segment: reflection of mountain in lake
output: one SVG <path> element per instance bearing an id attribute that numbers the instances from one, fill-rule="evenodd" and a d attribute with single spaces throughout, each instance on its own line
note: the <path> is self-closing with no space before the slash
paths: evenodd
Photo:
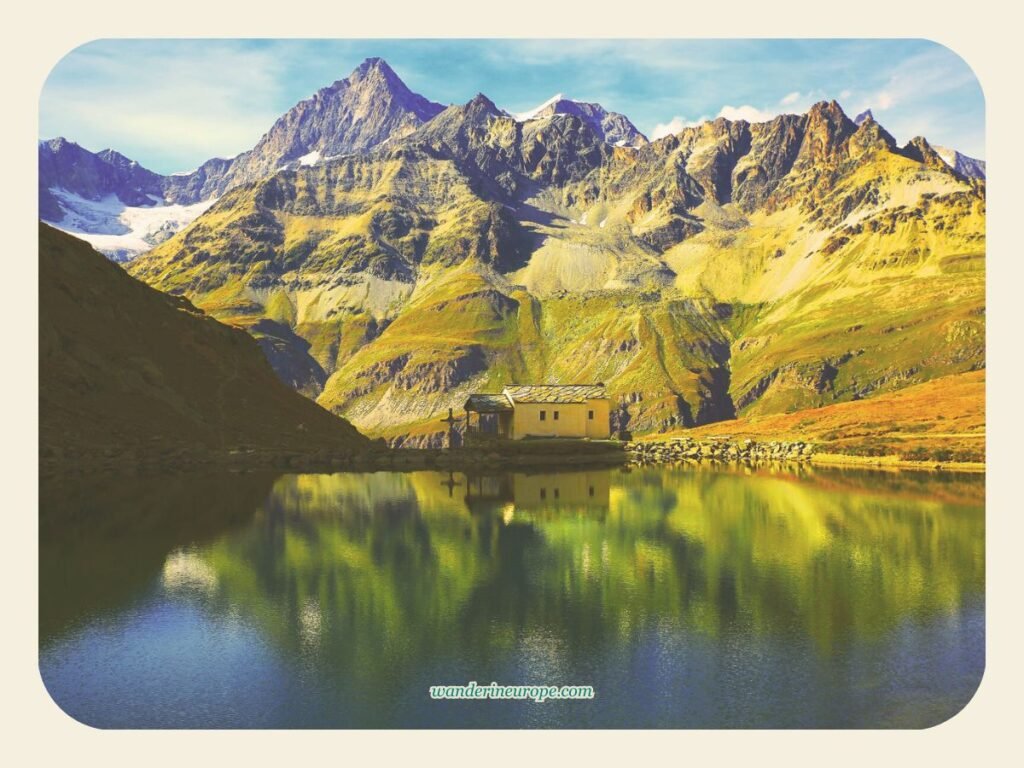
<path id="1" fill-rule="evenodd" d="M 65 478 L 48 478 L 41 485 L 40 512 L 40 635 L 44 638 L 79 621 L 86 621 L 121 608 L 144 591 L 179 547 L 202 545 L 225 531 L 244 527 L 273 487 L 274 476 L 261 473 L 201 475 L 138 475 Z"/>
<path id="2" fill-rule="evenodd" d="M 240 615 L 289 664 L 301 662 L 303 680 L 317 679 L 360 711 L 334 715 L 346 724 L 394 725 L 394 704 L 419 695 L 408 688 L 434 678 L 501 679 L 539 668 L 551 682 L 599 680 L 624 658 L 641 658 L 651 644 L 704 649 L 713 656 L 695 661 L 714 669 L 726 647 L 758 656 L 759 664 L 790 676 L 794 686 L 819 685 L 839 703 L 854 695 L 847 686 L 871 654 L 894 654 L 906 632 L 919 633 L 982 603 L 984 580 L 984 516 L 978 494 L 983 480 L 960 479 L 946 489 L 947 502 L 920 494 L 922 481 L 876 477 L 867 488 L 852 475 L 737 474 L 660 468 L 656 469 L 474 476 L 431 472 L 285 476 L 232 502 L 215 494 L 206 508 L 220 507 L 236 522 L 216 535 L 189 535 L 156 535 L 131 591 L 89 567 L 97 556 L 109 561 L 111 574 L 125 566 L 117 547 L 136 545 L 116 538 L 99 550 L 84 527 L 81 538 L 63 543 L 58 557 L 43 557 L 43 605 L 58 600 L 64 585 L 79 580 L 78 592 L 109 593 L 102 613 L 128 608 L 151 579 L 149 600 L 194 606 L 210 619 Z M 887 676 L 865 669 L 857 701 L 871 703 L 875 684 L 917 685 L 916 673 L 938 682 L 981 671 L 982 647 L 971 647 L 957 673 L 923 662 L 930 650 L 920 641 L 914 667 L 886 655 Z M 714 681 L 707 696 L 753 695 Z M 963 696 L 959 688 L 934 705 L 946 713 Z M 877 722 L 872 707 L 848 716 L 858 724 Z M 106 512 L 133 507 L 127 490 Z M 670 654 L 666 675 L 693 674 L 691 667 L 676 668 Z M 431 722 L 426 712 L 405 714 L 403 722 Z M 623 722 L 643 723 L 642 713 L 625 711 Z M 913 723 L 933 716 L 918 713 L 900 722 Z M 161 571 L 156 549 L 167 553 Z"/>

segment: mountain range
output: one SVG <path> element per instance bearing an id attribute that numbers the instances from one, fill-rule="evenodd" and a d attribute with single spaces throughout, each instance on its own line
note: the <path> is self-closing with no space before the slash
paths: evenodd
<path id="1" fill-rule="evenodd" d="M 283 115 L 253 149 L 230 160 L 211 160 L 189 174 L 160 177 L 108 149 L 95 155 L 63 139 L 40 143 L 40 213 L 124 261 L 129 273 L 165 292 L 184 295 L 199 308 L 255 337 L 281 379 L 366 432 L 398 444 L 436 444 L 442 432 L 437 418 L 472 391 L 495 390 L 505 383 L 603 381 L 615 399 L 614 427 L 642 433 L 853 400 L 984 367 L 985 164 L 914 138 L 902 146 L 867 112 L 852 121 L 834 100 L 762 123 L 716 119 L 650 143 L 624 116 L 558 96 L 527 113 L 511 115 L 483 95 L 445 108 L 411 92 L 383 60 L 371 60 Z"/>

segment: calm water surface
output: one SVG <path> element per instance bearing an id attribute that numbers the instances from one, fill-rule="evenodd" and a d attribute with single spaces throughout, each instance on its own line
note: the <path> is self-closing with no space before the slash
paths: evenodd
<path id="1" fill-rule="evenodd" d="M 40 669 L 49 692 L 66 713 L 92 726 L 119 727 L 926 727 L 946 720 L 966 704 L 980 682 L 984 664 L 984 478 L 951 475 L 646 468 L 481 476 L 429 472 L 275 476 L 240 474 L 45 482 L 41 492 Z M 432 701 L 429 685 L 469 683 L 593 685 L 593 701 Z"/>

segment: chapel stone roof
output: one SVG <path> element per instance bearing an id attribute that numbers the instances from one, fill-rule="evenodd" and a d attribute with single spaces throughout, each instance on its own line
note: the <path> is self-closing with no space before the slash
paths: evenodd
<path id="1" fill-rule="evenodd" d="M 603 384 L 571 384 L 565 385 L 551 384 L 541 385 L 514 385 L 506 386 L 503 390 L 504 395 L 514 402 L 533 403 L 583 403 L 591 399 L 603 399 L 608 397 Z"/>

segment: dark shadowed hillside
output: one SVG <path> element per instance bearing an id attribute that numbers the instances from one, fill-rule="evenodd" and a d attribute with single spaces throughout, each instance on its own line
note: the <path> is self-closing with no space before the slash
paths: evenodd
<path id="1" fill-rule="evenodd" d="M 279 381 L 251 335 L 220 323 L 195 308 L 188 300 L 160 293 L 133 278 L 82 241 L 40 223 L 40 447 L 43 460 L 105 459 L 128 464 L 142 457 L 177 457 L 232 450 L 328 451 L 333 455 L 347 455 L 369 443 L 346 420 L 336 417 Z"/>

